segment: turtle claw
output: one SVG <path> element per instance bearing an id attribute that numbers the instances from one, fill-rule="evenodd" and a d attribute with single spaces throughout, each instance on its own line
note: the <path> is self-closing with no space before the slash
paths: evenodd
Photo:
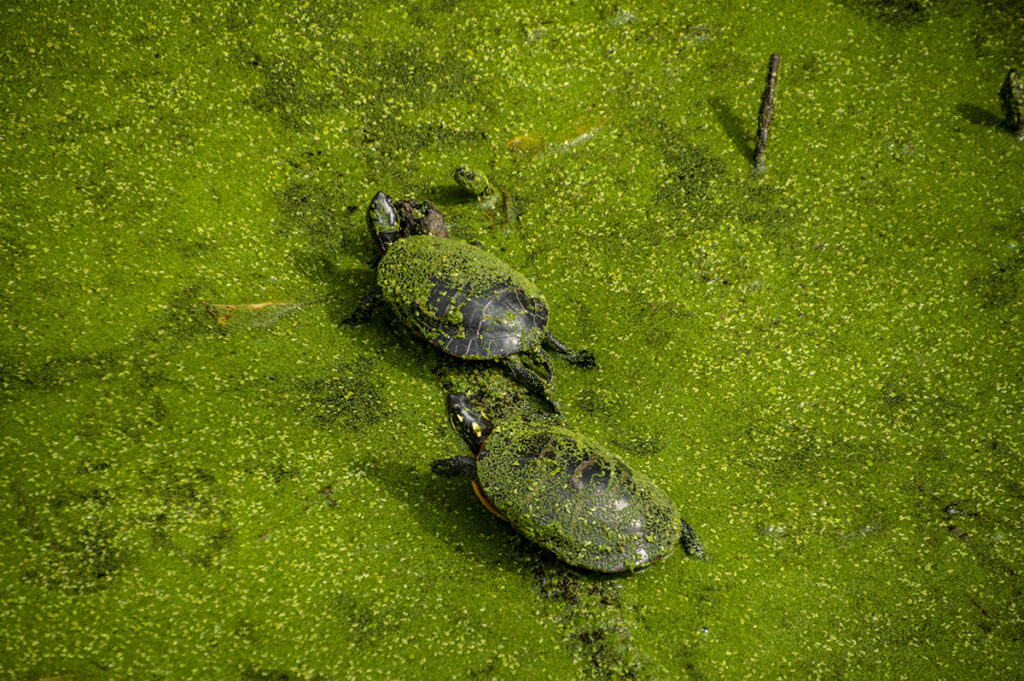
<path id="1" fill-rule="evenodd" d="M 570 364 L 576 367 L 586 369 L 594 368 L 597 366 L 595 357 L 591 351 L 587 350 L 580 350 L 567 357 L 566 361 Z"/>
<path id="2" fill-rule="evenodd" d="M 555 352 L 564 357 L 567 362 L 572 365 L 584 369 L 596 367 L 596 361 L 593 353 L 587 350 L 572 351 L 566 346 L 549 331 L 545 329 L 544 345 Z"/>
<path id="3" fill-rule="evenodd" d="M 702 543 L 689 523 L 685 520 L 681 520 L 682 528 L 680 541 L 687 554 L 705 561 L 708 560 L 703 547 Z"/>

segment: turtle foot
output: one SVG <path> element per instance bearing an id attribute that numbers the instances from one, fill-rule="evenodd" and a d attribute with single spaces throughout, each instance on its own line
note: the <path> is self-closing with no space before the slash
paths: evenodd
<path id="1" fill-rule="evenodd" d="M 592 352 L 588 350 L 580 350 L 566 358 L 568 363 L 576 367 L 586 369 L 595 368 L 597 365 L 596 360 Z"/>

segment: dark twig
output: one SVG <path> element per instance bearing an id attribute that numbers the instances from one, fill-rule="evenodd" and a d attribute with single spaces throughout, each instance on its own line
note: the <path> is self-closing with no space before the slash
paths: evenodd
<path id="1" fill-rule="evenodd" d="M 770 58 L 768 74 L 762 98 L 758 116 L 758 125 L 754 161 L 755 171 L 762 173 L 765 169 L 765 155 L 768 139 L 769 129 L 773 119 L 775 110 L 775 97 L 780 59 L 779 54 L 772 54 Z"/>
<path id="2" fill-rule="evenodd" d="M 1019 141 L 1024 141 L 1024 88 L 1017 70 L 1012 68 L 1008 72 L 1000 91 L 1000 96 L 1005 116 L 1006 125 L 1016 136 Z"/>

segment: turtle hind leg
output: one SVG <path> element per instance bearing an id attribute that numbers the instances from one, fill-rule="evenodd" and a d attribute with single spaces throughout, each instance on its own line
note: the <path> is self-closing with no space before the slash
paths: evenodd
<path id="1" fill-rule="evenodd" d="M 382 294 L 380 290 L 376 290 L 362 299 L 350 315 L 342 323 L 348 326 L 355 326 L 367 321 L 375 308 L 382 298 Z"/>
<path id="2" fill-rule="evenodd" d="M 547 375 L 545 384 L 550 385 L 553 378 L 553 368 L 550 359 L 541 347 L 537 346 L 534 349 L 532 354 L 541 367 L 545 370 Z"/>
<path id="3" fill-rule="evenodd" d="M 682 529 L 680 541 L 687 554 L 694 556 L 703 560 L 707 559 L 702 543 L 689 523 L 685 520 L 681 520 Z"/>
<path id="4" fill-rule="evenodd" d="M 585 350 L 573 351 L 566 346 L 552 334 L 549 330 L 545 330 L 544 345 L 565 358 L 567 362 L 574 366 L 582 368 L 592 368 L 596 366 L 596 361 L 592 352 Z"/>
<path id="5" fill-rule="evenodd" d="M 531 371 L 514 355 L 507 356 L 504 363 L 512 377 L 532 394 L 549 405 L 555 414 L 561 413 L 558 404 L 548 395 L 546 383 L 535 373 Z"/>
<path id="6" fill-rule="evenodd" d="M 465 477 L 475 481 L 477 477 L 476 460 L 472 457 L 463 455 L 435 461 L 431 464 L 431 468 L 434 473 L 446 477 Z"/>

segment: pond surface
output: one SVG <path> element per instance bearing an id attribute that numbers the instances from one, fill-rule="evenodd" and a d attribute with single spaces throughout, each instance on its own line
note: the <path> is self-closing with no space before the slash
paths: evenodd
<path id="1" fill-rule="evenodd" d="M 773 3 L 435 2 L 409 4 L 265 3 L 17 3 L 0 13 L 0 520 L 0 676 L 15 679 L 466 679 L 1017 678 L 1024 674 L 1024 148 L 1003 125 L 998 91 L 1010 66 L 1024 67 L 1024 21 L 1016 3 L 779 0 Z M 678 552 L 639 574 L 610 578 L 568 569 L 485 510 L 466 483 L 432 475 L 431 461 L 469 452 L 447 422 L 436 352 L 380 312 L 355 329 L 341 323 L 375 281 L 364 209 L 376 190 L 435 203 L 455 237 L 478 241 L 538 283 L 552 308 L 550 328 L 569 345 L 593 349 L 600 367 L 586 372 L 556 359 L 553 391 L 569 425 L 613 449 L 669 492 L 708 550 L 706 563 Z M 765 173 L 751 172 L 758 106 L 771 52 L 782 56 Z M 464 164 L 486 172 L 502 199 L 484 206 L 456 186 L 452 172 Z"/>

